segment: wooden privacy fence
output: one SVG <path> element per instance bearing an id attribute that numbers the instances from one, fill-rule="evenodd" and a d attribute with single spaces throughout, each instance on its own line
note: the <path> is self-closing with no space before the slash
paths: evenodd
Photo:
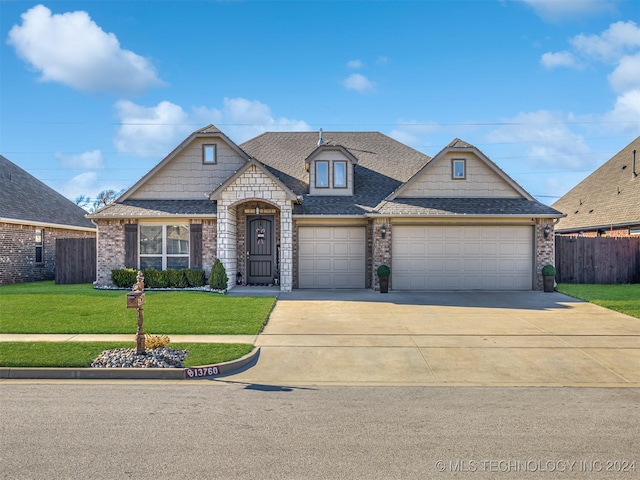
<path id="1" fill-rule="evenodd" d="M 55 284 L 63 284 L 90 283 L 96 279 L 96 238 L 58 238 L 56 242 L 55 275 Z"/>
<path id="2" fill-rule="evenodd" d="M 640 283 L 640 238 L 634 237 L 601 237 L 597 238 L 556 236 L 556 282 L 561 283 L 588 284 L 617 284 Z"/>

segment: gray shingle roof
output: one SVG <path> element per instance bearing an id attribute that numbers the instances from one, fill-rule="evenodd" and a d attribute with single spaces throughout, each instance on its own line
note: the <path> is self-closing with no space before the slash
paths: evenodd
<path id="1" fill-rule="evenodd" d="M 567 214 L 565 218 L 561 219 L 556 227 L 556 231 L 574 231 L 604 228 L 614 225 L 624 226 L 629 225 L 640 225 L 640 140 L 639 136 L 551 206 Z M 632 179 L 632 161 L 634 148 L 636 152 L 636 172 L 639 176 Z"/>
<path id="2" fill-rule="evenodd" d="M 250 155 L 260 161 L 278 178 L 297 194 L 303 196 L 303 205 L 295 207 L 294 214 L 363 214 L 371 211 L 387 196 L 405 182 L 429 161 L 430 157 L 379 132 L 323 132 L 324 145 L 332 145 L 344 147 L 358 160 L 355 171 L 354 197 L 316 197 L 307 195 L 309 174 L 305 170 L 305 159 L 317 148 L 318 132 L 269 132 L 243 143 L 240 147 Z"/>
<path id="3" fill-rule="evenodd" d="M 91 221 L 84 217 L 87 212 L 4 157 L 0 154 L 0 218 L 10 219 L 20 221 L 59 225 L 69 227 L 95 228 Z"/>
<path id="4" fill-rule="evenodd" d="M 206 215 L 216 215 L 217 211 L 217 205 L 206 198 L 202 200 L 126 200 L 122 202 L 111 204 L 104 208 L 92 214 L 92 218 L 148 218 L 174 216 L 195 215 L 201 216 Z"/>
<path id="5" fill-rule="evenodd" d="M 379 209 L 379 213 L 386 216 L 401 215 L 455 216 L 481 216 L 485 215 L 496 216 L 509 216 L 513 215 L 526 216 L 537 216 L 558 217 L 563 215 L 556 210 L 541 203 L 523 198 L 397 198 L 392 201 L 384 202 Z"/>

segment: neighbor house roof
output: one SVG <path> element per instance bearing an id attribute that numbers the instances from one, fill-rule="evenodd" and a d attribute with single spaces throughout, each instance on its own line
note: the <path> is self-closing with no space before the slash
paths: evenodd
<path id="1" fill-rule="evenodd" d="M 610 228 L 614 226 L 627 226 L 640 225 L 640 136 L 639 136 L 556 202 L 552 206 L 568 215 L 556 225 L 556 232 L 567 232 Z M 636 149 L 636 154 L 635 177 L 633 170 L 633 153 Z"/>
<path id="2" fill-rule="evenodd" d="M 69 229 L 94 230 L 95 226 L 84 216 L 87 212 L 4 157 L 0 154 L 0 222 L 4 222 L 24 224 L 49 225 Z"/>

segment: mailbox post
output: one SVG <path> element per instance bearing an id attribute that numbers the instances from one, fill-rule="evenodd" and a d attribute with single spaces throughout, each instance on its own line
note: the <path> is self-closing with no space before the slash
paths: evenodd
<path id="1" fill-rule="evenodd" d="M 137 312 L 137 322 L 136 345 L 136 355 L 143 355 L 146 353 L 145 348 L 145 338 L 143 328 L 143 306 L 145 302 L 144 283 L 144 277 L 142 272 L 138 271 L 136 284 L 133 284 L 132 291 L 127 294 L 127 308 L 136 308 Z"/>

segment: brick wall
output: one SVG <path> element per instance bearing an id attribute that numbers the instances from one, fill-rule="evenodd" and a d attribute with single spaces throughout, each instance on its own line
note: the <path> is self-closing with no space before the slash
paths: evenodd
<path id="1" fill-rule="evenodd" d="M 541 274 L 541 271 L 544 266 L 548 264 L 555 266 L 555 252 L 554 229 L 553 221 L 546 219 L 537 219 L 535 227 L 535 233 L 536 239 L 535 243 L 536 247 L 535 255 L 536 269 L 536 275 L 535 290 L 543 290 L 543 278 Z M 544 236 L 544 229 L 547 225 L 551 228 L 551 232 L 545 240 Z"/>
<path id="2" fill-rule="evenodd" d="M 373 247 L 373 262 L 371 274 L 372 283 L 374 290 L 379 290 L 379 279 L 377 275 L 377 269 L 380 265 L 385 264 L 391 266 L 392 259 L 391 256 L 392 228 L 388 218 L 375 218 L 372 225 Z M 386 231 L 385 238 L 382 238 L 381 229 L 383 225 L 386 227 Z M 391 290 L 392 286 L 391 285 L 393 274 L 390 279 L 389 287 Z"/>
<path id="3" fill-rule="evenodd" d="M 96 233 L 72 230 L 5 223 L 0 223 L 0 285 L 36 281 L 51 280 L 55 279 L 55 243 L 57 238 L 77 238 L 94 237 Z M 42 228 L 44 235 L 44 258 L 42 263 L 35 263 L 35 234 L 36 228 Z"/>

